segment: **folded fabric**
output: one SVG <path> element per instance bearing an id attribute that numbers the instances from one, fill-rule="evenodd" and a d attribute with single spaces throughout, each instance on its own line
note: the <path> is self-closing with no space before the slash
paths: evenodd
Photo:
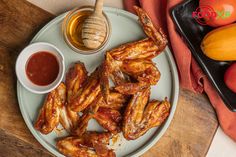
<path id="1" fill-rule="evenodd" d="M 134 13 L 133 6 L 137 5 L 143 8 L 149 15 L 153 21 L 156 26 L 161 26 L 168 36 L 169 38 L 169 43 L 172 49 L 173 54 L 175 58 L 179 73 L 181 87 L 191 90 L 191 91 L 200 93 L 205 92 L 207 95 L 217 114 L 220 125 L 225 133 L 229 136 L 236 142 L 236 125 L 233 124 L 236 122 L 236 113 L 230 111 L 225 105 L 214 88 L 211 84 L 206 76 L 202 71 L 195 60 L 192 56 L 190 51 L 176 31 L 174 24 L 170 16 L 170 8 L 172 8 L 183 0 L 124 0 L 124 5 L 127 10 Z"/>

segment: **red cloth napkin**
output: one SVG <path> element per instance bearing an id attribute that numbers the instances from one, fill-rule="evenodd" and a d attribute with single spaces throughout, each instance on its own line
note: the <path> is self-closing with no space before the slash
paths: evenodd
<path id="1" fill-rule="evenodd" d="M 152 19 L 155 25 L 160 25 L 164 30 L 168 36 L 170 45 L 172 48 L 178 68 L 179 72 L 180 79 L 180 83 L 183 88 L 188 89 L 195 92 L 201 93 L 204 91 L 208 96 L 211 103 L 215 109 L 218 117 L 219 122 L 222 128 L 226 134 L 236 141 L 236 113 L 232 112 L 226 107 L 216 91 L 198 65 L 195 60 L 192 56 L 190 51 L 181 38 L 175 30 L 174 24 L 170 16 L 170 8 L 174 7 L 174 6 L 183 0 L 124 0 L 124 5 L 127 10 L 134 13 L 133 7 L 134 5 L 141 6 L 149 15 Z"/>

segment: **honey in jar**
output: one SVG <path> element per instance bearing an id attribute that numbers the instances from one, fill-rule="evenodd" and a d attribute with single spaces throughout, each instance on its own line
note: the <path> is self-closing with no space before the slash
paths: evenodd
<path id="1" fill-rule="evenodd" d="M 108 31 L 107 32 L 106 37 L 104 41 L 101 46 L 97 50 L 93 50 L 86 47 L 83 42 L 82 37 L 82 27 L 84 22 L 87 18 L 89 16 L 93 13 L 93 8 L 80 8 L 82 9 L 77 9 L 73 10 L 68 14 L 64 20 L 63 25 L 63 30 L 64 38 L 66 42 L 71 48 L 77 52 L 85 54 L 90 54 L 95 53 L 101 50 L 106 44 L 107 43 L 110 36 L 110 24 L 108 19 L 106 15 L 104 14 L 105 19 L 106 17 L 106 26 Z"/>
<path id="2" fill-rule="evenodd" d="M 66 30 L 66 34 L 69 41 L 72 45 L 82 50 L 88 50 L 88 48 L 84 46 L 82 39 L 82 27 L 83 23 L 88 16 L 92 14 L 92 11 L 88 10 L 84 10 L 84 11 L 79 12 L 76 14 L 72 15 L 72 16 L 68 22 Z"/>

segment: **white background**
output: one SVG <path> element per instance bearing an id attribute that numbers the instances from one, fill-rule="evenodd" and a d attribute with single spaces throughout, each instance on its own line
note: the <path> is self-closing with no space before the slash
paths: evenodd
<path id="1" fill-rule="evenodd" d="M 228 137 L 223 133 L 222 129 L 218 128 L 207 155 L 207 157 L 236 157 L 236 143 Z M 94 0 L 27 0 L 30 2 L 49 12 L 54 14 L 57 15 L 73 8 L 79 6 L 85 5 L 94 4 Z M 123 5 L 122 0 L 104 0 L 105 2 L 105 6 L 109 6 L 119 8 L 123 8 Z"/>

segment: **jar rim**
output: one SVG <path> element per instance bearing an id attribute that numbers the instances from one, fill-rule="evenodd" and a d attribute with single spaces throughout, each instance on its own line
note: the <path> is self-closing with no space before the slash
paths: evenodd
<path id="1" fill-rule="evenodd" d="M 94 6 L 82 6 L 84 7 L 79 7 L 75 8 L 68 12 L 66 16 L 63 21 L 62 26 L 62 31 L 64 39 L 68 46 L 73 50 L 78 53 L 84 54 L 86 55 L 93 54 L 99 52 L 104 49 L 108 42 L 110 38 L 111 32 L 111 24 L 109 19 L 104 11 L 103 12 L 103 16 L 105 17 L 106 21 L 106 30 L 107 28 L 106 36 L 104 40 L 100 46 L 96 49 L 90 49 L 86 50 L 80 49 L 72 44 L 68 38 L 67 31 L 68 24 L 71 18 L 77 13 L 81 11 L 93 11 Z"/>

